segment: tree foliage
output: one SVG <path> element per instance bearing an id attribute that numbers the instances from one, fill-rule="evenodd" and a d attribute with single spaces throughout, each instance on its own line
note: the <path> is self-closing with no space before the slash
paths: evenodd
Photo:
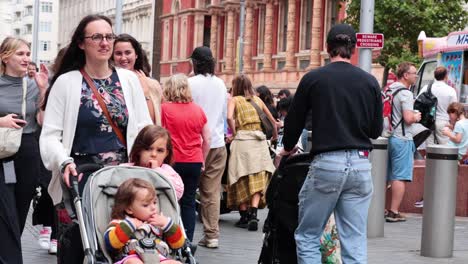
<path id="1" fill-rule="evenodd" d="M 375 0 L 374 17 L 374 32 L 379 33 L 383 33 L 385 37 L 384 47 L 381 51 L 381 55 L 377 58 L 377 62 L 385 67 L 386 71 L 393 69 L 402 61 L 411 61 L 419 64 L 420 60 L 417 55 L 417 38 L 421 30 L 424 31 L 428 37 L 440 37 L 445 36 L 450 32 L 464 29 L 468 24 L 468 12 L 463 8 L 463 4 L 467 4 L 468 0 Z M 346 22 L 351 24 L 357 29 L 359 29 L 360 10 L 361 0 L 345 0 L 348 1 Z"/>

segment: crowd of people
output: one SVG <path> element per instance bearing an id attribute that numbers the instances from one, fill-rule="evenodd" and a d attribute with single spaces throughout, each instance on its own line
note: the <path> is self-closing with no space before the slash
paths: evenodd
<path id="1" fill-rule="evenodd" d="M 257 208 L 263 207 L 262 197 L 269 177 L 274 170 L 266 138 L 262 131 L 260 118 L 254 107 L 247 102 L 251 100 L 261 107 L 275 127 L 279 123 L 271 92 L 267 87 L 261 87 L 255 92 L 248 77 L 241 75 L 233 83 L 233 92 L 229 93 L 224 82 L 214 74 L 215 61 L 209 47 L 197 47 L 192 54 L 193 75 L 189 78 L 181 73 L 167 79 L 162 87 L 158 81 L 148 76 L 151 70 L 146 54 L 138 40 L 128 34 L 114 35 L 110 19 L 101 15 L 89 15 L 82 19 L 73 33 L 69 45 L 60 51 L 50 70 L 41 64 L 40 69 L 31 61 L 29 44 L 21 39 L 11 37 L 4 40 L 0 48 L 1 64 L 0 89 L 0 127 L 16 129 L 23 128 L 20 148 L 15 155 L 1 160 L 2 165 L 0 185 L 2 191 L 0 207 L 0 228 L 5 236 L 5 246 L 0 251 L 0 263 L 22 263 L 21 236 L 31 202 L 34 198 L 34 224 L 42 225 L 38 243 L 52 254 L 57 254 L 57 244 L 70 223 L 63 208 L 71 198 L 65 188 L 70 187 L 72 177 L 78 177 L 80 193 L 91 173 L 78 174 L 77 166 L 92 163 L 104 166 L 116 165 L 139 166 L 153 169 L 171 180 L 179 200 L 185 236 L 193 245 L 197 244 L 193 241 L 196 217 L 196 193 L 199 189 L 204 236 L 197 245 L 214 248 L 218 247 L 221 179 L 229 164 L 229 206 L 241 212 L 240 221 L 248 224 L 250 230 L 258 230 Z M 154 199 L 154 193 L 149 191 L 141 195 L 133 190 L 146 184 L 134 183 L 122 189 L 133 194 L 121 209 L 120 213 L 113 213 L 114 219 L 109 228 L 113 232 L 116 223 L 129 216 L 137 227 L 143 222 L 157 222 L 162 231 L 172 230 L 168 219 L 157 215 L 153 209 L 147 209 L 153 213 L 142 216 L 132 210 L 141 205 L 133 204 Z M 83 258 L 80 238 L 71 247 L 59 246 L 59 255 L 67 255 L 67 263 L 80 263 Z M 262 156 L 252 155 L 249 160 L 238 160 L 243 154 L 250 153 L 245 141 L 254 142 L 263 152 Z M 231 143 L 235 149 L 228 160 L 226 142 Z M 121 263 L 134 263 L 134 258 L 126 258 Z M 236 166 L 245 168 L 245 174 L 239 174 Z M 22 111 L 24 93 L 26 110 Z M 281 93 L 291 94 L 286 90 Z"/>
<path id="2" fill-rule="evenodd" d="M 326 41 L 331 63 L 304 75 L 294 96 L 286 89 L 280 90 L 276 99 L 266 85 L 254 88 L 248 76 L 241 74 L 233 78 L 230 92 L 223 81 L 215 75 L 215 58 L 208 47 L 195 47 L 190 57 L 193 68 L 192 76 L 177 74 L 170 76 L 162 85 L 150 76 L 151 67 L 140 43 L 129 34 L 114 35 L 110 18 L 100 15 L 89 15 L 82 19 L 73 33 L 69 45 L 60 51 L 50 71 L 44 65 L 36 66 L 30 59 L 30 47 L 26 41 L 11 37 L 4 39 L 0 47 L 0 128 L 22 129 L 21 144 L 16 154 L 0 160 L 0 230 L 4 237 L 0 253 L 0 263 L 22 263 L 21 238 L 32 199 L 36 211 L 33 223 L 43 225 L 39 238 L 39 245 L 53 254 L 57 253 L 57 243 L 67 263 L 81 263 L 84 256 L 80 238 L 69 241 L 72 246 L 60 246 L 61 238 L 70 224 L 63 213 L 70 196 L 64 189 L 70 186 L 72 177 L 78 177 L 80 192 L 91 173 L 79 173 L 77 168 L 83 164 L 139 166 L 155 170 L 172 182 L 179 205 L 184 230 L 175 222 L 157 211 L 155 186 L 134 178 L 119 186 L 112 211 L 112 219 L 105 234 L 106 247 L 117 263 L 142 263 L 142 259 L 126 248 L 134 237 L 135 230 L 152 226 L 163 247 L 180 248 L 186 239 L 193 250 L 196 244 L 210 249 L 219 247 L 219 220 L 223 174 L 227 177 L 227 206 L 238 211 L 240 217 L 235 226 L 252 231 L 258 230 L 257 210 L 265 207 L 265 190 L 275 169 L 270 150 L 276 142 L 279 156 L 287 156 L 311 143 L 312 164 L 299 196 L 299 223 L 295 233 L 298 263 L 321 263 L 320 239 L 327 223 L 334 218 L 341 245 L 341 258 L 344 263 L 367 263 L 367 214 L 373 190 L 369 152 L 372 148 L 370 138 L 380 137 L 383 127 L 381 90 L 375 77 L 351 64 L 351 57 L 355 50 L 356 33 L 351 26 L 344 24 L 335 25 L 329 32 Z M 386 214 L 387 221 L 397 222 L 406 220 L 399 210 L 405 190 L 405 184 L 412 180 L 413 155 L 415 151 L 413 125 L 419 122 L 422 114 L 413 110 L 414 96 L 408 88 L 417 81 L 417 73 L 414 64 L 403 62 L 396 70 L 398 81 L 390 86 L 391 90 L 406 88 L 394 98 L 394 119 L 400 120 L 389 140 L 389 169 L 388 178 L 391 188 L 391 205 Z M 447 76 L 447 70 L 440 66 L 436 71 L 432 91 L 439 101 L 434 136 L 428 140 L 441 144 L 452 144 L 458 147 L 461 162 L 465 159 L 468 142 L 468 126 L 462 105 L 456 102 L 456 96 L 443 81 Z M 200 202 L 200 218 L 203 224 L 203 236 L 199 242 L 194 242 L 197 190 Z M 160 250 L 158 258 L 166 263 L 181 263 L 170 259 Z M 267 135 L 266 122 L 272 127 L 271 135 Z M 39 185 L 41 197 L 35 199 Z"/>

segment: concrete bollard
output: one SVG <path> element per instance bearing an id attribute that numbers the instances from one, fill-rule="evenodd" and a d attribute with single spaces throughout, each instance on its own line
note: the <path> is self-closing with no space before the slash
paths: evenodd
<path id="1" fill-rule="evenodd" d="M 371 171 L 374 189 L 368 213 L 367 238 L 371 238 L 384 237 L 384 230 L 385 216 L 384 218 L 386 189 L 388 158 L 388 138 L 380 137 L 375 140 L 371 140 L 374 148 L 370 154 L 370 160 L 372 165 L 372 169 Z"/>
<path id="2" fill-rule="evenodd" d="M 427 150 L 424 184 L 424 197 L 423 220 L 421 243 L 421 255 L 426 257 L 443 258 L 453 257 L 454 230 L 455 220 L 456 199 L 458 168 L 458 148 L 444 145 L 428 145 Z"/>

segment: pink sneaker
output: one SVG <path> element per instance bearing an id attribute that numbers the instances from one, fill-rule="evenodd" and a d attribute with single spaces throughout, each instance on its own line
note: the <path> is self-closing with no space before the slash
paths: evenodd
<path id="1" fill-rule="evenodd" d="M 48 227 L 46 226 L 40 231 L 38 241 L 39 246 L 43 249 L 50 249 L 50 242 L 51 232 L 51 227 Z"/>

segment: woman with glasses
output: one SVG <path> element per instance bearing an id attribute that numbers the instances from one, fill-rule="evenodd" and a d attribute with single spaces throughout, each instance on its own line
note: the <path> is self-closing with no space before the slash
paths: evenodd
<path id="1" fill-rule="evenodd" d="M 128 154 L 140 129 L 147 125 L 152 123 L 146 105 L 146 101 L 138 77 L 132 72 L 124 69 L 114 68 L 110 62 L 114 42 L 116 37 L 113 32 L 110 19 L 101 15 L 88 15 L 81 20 L 72 36 L 71 41 L 51 81 L 51 87 L 46 96 L 45 112 L 40 144 L 41 154 L 45 167 L 54 172 L 48 189 L 54 204 L 59 204 L 63 199 L 68 199 L 67 191 L 62 193 L 61 182 L 70 187 L 70 177 L 78 177 L 81 192 L 85 184 L 87 175 L 78 175 L 76 168 L 79 164 L 90 163 L 95 163 L 105 166 L 128 162 Z M 59 261 L 62 256 L 67 256 L 63 263 L 82 263 L 83 255 L 80 241 L 74 241 L 71 251 L 61 246 Z"/>
<path id="2" fill-rule="evenodd" d="M 114 42 L 113 60 L 116 66 L 133 71 L 138 75 L 147 103 L 151 118 L 156 125 L 161 125 L 161 118 L 160 113 L 162 93 L 161 86 L 157 80 L 149 78 L 149 74 L 151 70 L 151 67 L 148 61 L 146 54 L 141 45 L 135 38 L 128 34 L 120 34 Z"/>

